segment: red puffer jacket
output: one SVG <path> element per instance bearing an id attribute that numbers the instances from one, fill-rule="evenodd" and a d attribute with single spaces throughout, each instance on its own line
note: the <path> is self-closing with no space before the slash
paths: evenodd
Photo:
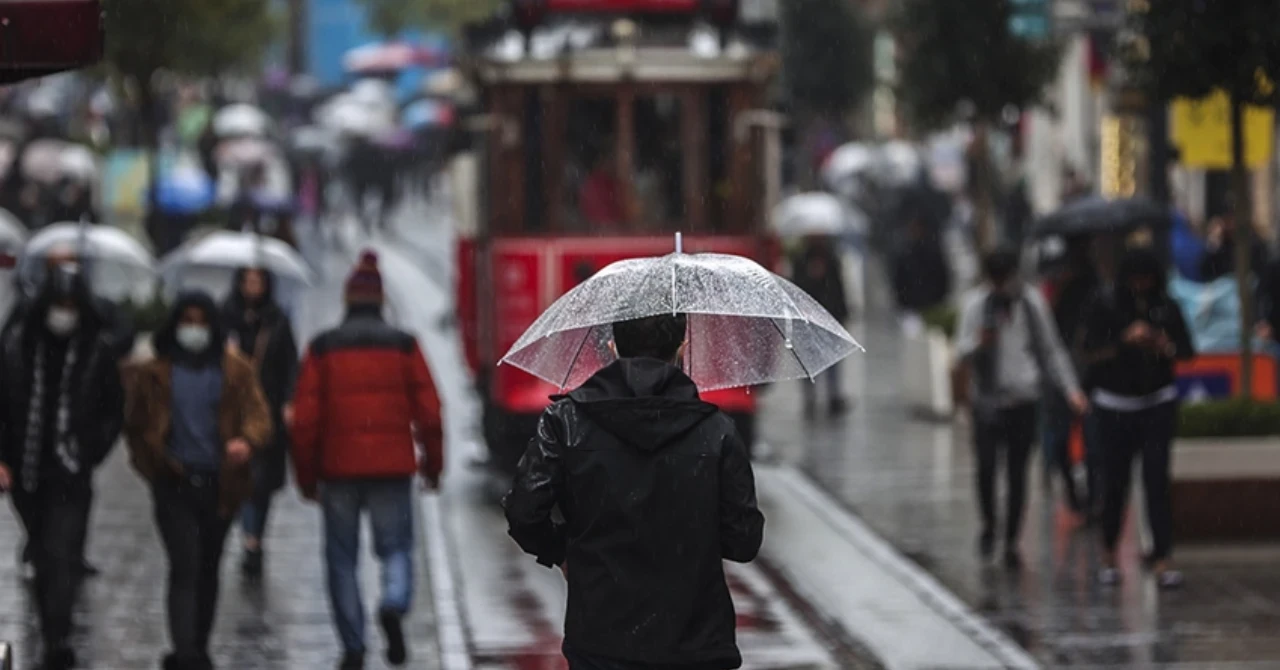
<path id="1" fill-rule="evenodd" d="M 442 426 L 438 396 L 422 353 L 414 337 L 387 325 L 375 310 L 354 310 L 340 327 L 322 334 L 313 341 L 305 358 L 295 394 L 295 410 L 292 428 L 293 459 L 299 487 L 305 495 L 314 494 L 318 481 L 339 479 L 411 476 L 418 471 L 434 482 L 443 469 Z M 420 463 L 415 452 L 415 436 L 424 451 Z"/>

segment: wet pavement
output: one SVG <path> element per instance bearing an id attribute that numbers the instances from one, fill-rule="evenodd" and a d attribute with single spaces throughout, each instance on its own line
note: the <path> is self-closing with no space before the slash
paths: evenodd
<path id="1" fill-rule="evenodd" d="M 259 585 L 244 581 L 239 572 L 239 538 L 233 529 L 223 566 L 222 594 L 212 648 L 217 667 L 232 670 L 319 670 L 336 666 L 340 650 L 330 618 L 324 574 L 319 509 L 301 501 L 292 490 L 279 495 L 270 522 L 265 576 Z M 103 574 L 84 583 L 78 607 L 74 641 L 83 668 L 98 670 L 140 670 L 159 667 L 159 658 L 169 649 L 164 607 L 167 564 L 153 523 L 150 496 L 119 451 L 99 473 L 88 555 Z M 30 593 L 17 565 L 17 552 L 23 532 L 11 513 L 0 512 L 0 640 L 15 643 L 17 670 L 33 668 L 41 646 Z M 434 644 L 434 621 L 424 560 L 419 560 L 416 569 L 420 577 L 414 610 L 406 625 L 414 648 L 410 669 L 427 670 L 437 669 L 439 656 Z M 371 609 L 377 596 L 377 574 L 366 537 L 362 574 L 365 599 Z M 380 635 L 371 624 L 368 631 L 371 669 L 383 670 Z"/>
<path id="2" fill-rule="evenodd" d="M 1032 490 L 1021 546 L 1026 567 L 1019 575 L 982 565 L 975 550 L 978 530 L 970 444 L 964 422 L 940 423 L 915 419 L 900 397 L 901 338 L 889 322 L 882 297 L 872 299 L 871 314 L 856 331 L 869 353 L 855 356 L 844 372 L 857 404 L 848 416 L 807 423 L 800 418 L 800 389 L 794 384 L 778 385 L 766 395 L 762 434 L 781 461 L 796 465 L 881 535 L 1047 666 L 1091 668 L 1280 667 L 1280 573 L 1275 570 L 1280 548 L 1182 548 L 1177 555 L 1188 582 L 1180 592 L 1160 592 L 1139 567 L 1141 542 L 1133 513 L 1122 549 L 1125 580 L 1119 588 L 1101 588 L 1092 581 L 1099 554 L 1096 532 L 1079 526 L 1044 490 L 1040 459 L 1033 460 Z"/>

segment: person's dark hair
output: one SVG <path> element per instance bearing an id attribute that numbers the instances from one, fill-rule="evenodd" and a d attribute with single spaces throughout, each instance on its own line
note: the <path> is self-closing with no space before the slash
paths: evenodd
<path id="1" fill-rule="evenodd" d="M 983 276 L 988 280 L 997 284 L 1004 283 L 1016 274 L 1019 264 L 1019 258 L 1016 252 L 1011 249 L 1001 248 L 988 253 L 982 260 L 982 268 Z"/>
<path id="2" fill-rule="evenodd" d="M 1144 247 L 1135 247 L 1126 250 L 1120 261 L 1117 272 L 1117 283 L 1122 285 L 1134 278 L 1141 277 L 1150 278 L 1158 290 L 1163 291 L 1167 282 L 1167 271 L 1164 263 L 1154 250 Z"/>
<path id="3" fill-rule="evenodd" d="M 617 353 L 620 358 L 646 357 L 666 361 L 674 361 L 680 347 L 685 341 L 687 326 L 687 318 L 685 314 L 664 314 L 655 316 L 620 322 L 612 324 L 613 338 Z"/>

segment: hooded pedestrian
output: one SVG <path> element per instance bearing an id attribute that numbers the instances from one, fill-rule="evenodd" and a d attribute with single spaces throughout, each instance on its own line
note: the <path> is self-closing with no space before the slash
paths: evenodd
<path id="1" fill-rule="evenodd" d="M 326 560 L 331 603 L 344 654 L 339 667 L 343 670 L 362 670 L 365 661 L 364 608 L 359 586 L 360 518 L 366 510 L 370 517 L 376 554 L 382 565 L 383 589 L 378 618 L 387 642 L 386 659 L 393 667 L 405 664 L 408 653 L 402 623 L 410 608 L 414 585 L 413 477 L 417 472 L 429 487 L 437 488 L 443 464 L 443 437 L 439 401 L 429 369 L 415 337 L 386 324 L 382 316 L 384 294 L 376 254 L 365 251 L 344 289 L 348 315 L 341 325 L 318 336 L 309 346 L 298 382 L 293 427 L 293 461 L 298 486 L 306 499 L 319 502 L 323 510 Z"/>
<path id="2" fill-rule="evenodd" d="M 29 307 L 5 330 L 0 355 L 0 392 L 3 396 L 3 431 L 0 437 L 0 492 L 9 491 L 26 529 L 35 572 L 35 593 L 44 645 L 45 669 L 71 668 L 76 659 L 69 645 L 73 606 L 82 570 L 82 558 L 92 499 L 92 476 L 118 438 L 123 418 L 124 396 L 118 364 L 105 323 L 95 309 L 87 285 L 75 267 L 61 266 L 51 274 Z"/>
<path id="3" fill-rule="evenodd" d="M 1113 288 L 1100 294 L 1087 315 L 1084 348 L 1095 384 L 1092 397 L 1103 458 L 1105 482 L 1102 523 L 1105 554 L 1098 579 L 1107 586 L 1120 580 L 1116 554 L 1130 492 L 1133 460 L 1140 455 L 1147 512 L 1153 545 L 1145 561 L 1155 571 L 1161 588 L 1176 588 L 1182 584 L 1182 575 L 1172 567 L 1171 446 L 1177 421 L 1176 361 L 1191 359 L 1196 354 L 1180 306 L 1167 294 L 1164 263 L 1149 249 L 1132 249 L 1122 258 Z"/>
<path id="4" fill-rule="evenodd" d="M 619 358 L 568 395 L 557 397 L 540 419 L 537 434 L 522 459 L 512 489 L 503 501 L 511 537 L 543 566 L 560 566 L 569 581 L 563 650 L 571 670 L 670 667 L 690 669 L 737 668 L 743 663 L 735 640 L 735 613 L 721 561 L 750 562 L 762 544 L 764 519 L 757 506 L 753 473 L 747 453 L 732 421 L 714 406 L 701 400 L 694 382 L 678 367 L 686 340 L 687 317 L 668 314 L 613 324 L 613 348 Z M 561 523 L 552 518 L 556 507 L 564 517 Z"/>
<path id="5" fill-rule="evenodd" d="M 851 314 L 845 290 L 843 265 L 833 240 L 829 237 L 811 236 L 805 240 L 804 247 L 795 260 L 793 282 L 812 297 L 838 321 L 843 324 L 847 322 Z M 848 403 L 842 392 L 839 364 L 833 366 L 818 377 L 827 385 L 829 414 L 836 415 L 844 413 L 848 407 Z M 811 418 L 816 412 L 816 381 L 803 385 L 805 415 Z"/>
<path id="6" fill-rule="evenodd" d="M 219 592 L 219 571 L 225 540 L 233 518 L 254 490 L 250 465 L 254 452 L 268 446 L 272 430 L 270 410 L 251 365 L 244 357 L 224 347 L 225 338 L 214 299 L 200 292 L 180 295 L 168 320 L 154 336 L 155 359 L 139 365 L 132 374 L 126 429 L 132 465 L 151 488 L 157 525 L 169 562 L 167 616 L 173 650 L 163 661 L 164 670 L 210 670 L 213 666 L 208 652 Z"/>
<path id="7" fill-rule="evenodd" d="M 1007 504 L 1004 528 L 1004 563 L 1010 570 L 1022 567 L 1018 544 L 1025 502 L 1027 469 L 1037 430 L 1037 404 L 1051 382 L 1063 394 L 1073 412 L 1084 414 L 1088 405 L 1049 308 L 1039 292 L 1023 283 L 1018 275 L 1018 255 L 1010 250 L 996 250 L 983 259 L 984 283 L 970 292 L 963 301 L 957 335 L 957 354 L 971 372 L 971 399 L 977 467 L 977 487 L 982 523 L 978 549 L 983 558 L 990 558 L 996 546 L 995 482 L 999 453 L 1003 450 L 1007 480 Z"/>
<path id="8" fill-rule="evenodd" d="M 228 332 L 228 344 L 247 358 L 254 367 L 271 412 L 274 434 L 265 448 L 257 452 L 252 462 L 253 494 L 242 509 L 240 522 L 244 548 L 241 566 L 243 574 L 251 578 L 260 576 L 263 570 L 264 554 L 263 543 L 273 496 L 285 484 L 289 443 L 287 419 L 290 412 L 298 368 L 298 352 L 289 318 L 275 301 L 273 275 L 261 269 L 243 268 L 236 273 L 231 293 L 223 307 L 223 322 Z"/>

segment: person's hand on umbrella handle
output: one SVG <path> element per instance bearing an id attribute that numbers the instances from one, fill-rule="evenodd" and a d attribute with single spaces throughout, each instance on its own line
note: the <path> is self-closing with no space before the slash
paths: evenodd
<path id="1" fill-rule="evenodd" d="M 6 493 L 12 488 L 12 473 L 6 465 L 0 463 L 0 493 Z"/>

